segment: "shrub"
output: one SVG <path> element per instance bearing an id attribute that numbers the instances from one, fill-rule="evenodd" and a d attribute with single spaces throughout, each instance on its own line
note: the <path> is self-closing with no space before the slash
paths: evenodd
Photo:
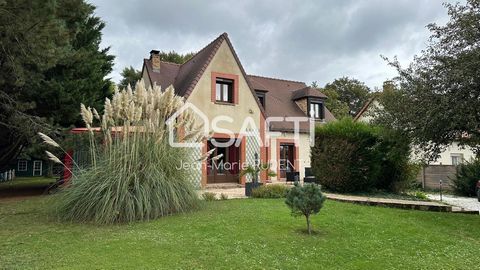
<path id="1" fill-rule="evenodd" d="M 205 192 L 202 195 L 202 199 L 203 197 L 204 201 L 210 202 L 208 201 L 213 201 L 217 200 L 216 195 L 215 193 L 209 192 Z"/>
<path id="2" fill-rule="evenodd" d="M 414 197 L 418 199 L 425 200 L 429 199 L 428 198 L 425 192 L 419 191 L 417 191 L 414 193 Z"/>
<path id="3" fill-rule="evenodd" d="M 337 192 L 353 192 L 368 191 L 372 189 L 384 189 L 392 191 L 398 191 L 407 187 L 411 180 L 415 178 L 415 168 L 409 162 L 410 150 L 409 141 L 396 132 L 363 123 L 355 122 L 348 118 L 340 121 L 330 123 L 316 128 L 315 145 L 312 149 L 312 171 L 324 188 Z"/>
<path id="4" fill-rule="evenodd" d="M 111 101 L 106 98 L 104 115 L 100 116 L 95 109 L 87 108 L 82 104 L 81 114 L 90 135 L 89 157 L 91 158 L 89 167 L 74 174 L 70 183 L 60 194 L 58 204 L 58 214 L 61 219 L 70 221 L 91 222 L 106 224 L 152 219 L 193 209 L 198 205 L 198 196 L 195 189 L 189 180 L 190 171 L 177 168 L 182 161 L 191 161 L 194 157 L 185 149 L 171 147 L 168 142 L 168 130 L 165 121 L 184 104 L 181 97 L 175 96 L 173 88 L 167 88 L 164 92 L 158 87 L 146 89 L 144 83 L 139 81 L 134 92 L 130 89 L 115 92 Z M 203 136 L 199 131 L 193 128 L 194 116 L 185 112 L 175 126 L 184 129 L 186 136 L 182 139 L 197 141 Z M 95 143 L 93 125 L 98 121 L 103 140 L 102 144 Z M 52 161 L 61 162 L 51 155 Z"/>
<path id="5" fill-rule="evenodd" d="M 313 214 L 317 214 L 321 209 L 326 198 L 321 191 L 320 186 L 315 184 L 304 184 L 304 186 L 300 186 L 297 182 L 294 187 L 290 189 L 287 193 L 286 199 L 285 203 L 288 205 L 291 210 L 292 215 L 297 216 L 305 216 L 307 224 L 307 229 L 309 234 L 311 234 L 311 227 L 310 216 Z"/>
<path id="6" fill-rule="evenodd" d="M 228 195 L 223 193 L 221 193 L 220 196 L 220 200 L 228 200 Z"/>
<path id="7" fill-rule="evenodd" d="M 457 194 L 467 196 L 476 196 L 476 184 L 480 179 L 480 159 L 476 159 L 471 161 L 457 166 L 455 177 L 451 179 L 454 190 Z"/>
<path id="8" fill-rule="evenodd" d="M 257 198 L 282 198 L 286 197 L 286 194 L 289 189 L 286 185 L 276 184 L 273 184 L 269 185 L 264 185 L 259 187 L 252 190 L 252 197 Z"/>

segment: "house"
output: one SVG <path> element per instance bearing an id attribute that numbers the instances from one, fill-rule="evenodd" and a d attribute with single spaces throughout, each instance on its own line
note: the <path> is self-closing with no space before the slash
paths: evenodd
<path id="1" fill-rule="evenodd" d="M 41 159 L 29 158 L 19 158 L 12 160 L 9 164 L 8 169 L 11 170 L 11 169 L 15 170 L 15 176 L 18 177 L 46 176 L 48 172 L 48 163 Z"/>
<path id="2" fill-rule="evenodd" d="M 422 168 L 422 170 L 417 178 L 421 182 L 423 187 L 429 189 L 438 189 L 440 181 L 441 179 L 444 185 L 444 187 L 449 188 L 449 182 L 451 178 L 455 177 L 455 167 L 463 162 L 475 158 L 475 155 L 471 148 L 467 147 L 463 148 L 458 145 L 458 143 L 453 143 L 440 153 L 438 158 Z M 374 112 L 377 110 L 382 110 L 382 105 L 376 96 L 370 98 L 355 117 L 354 120 L 370 123 L 374 118 Z M 412 160 L 419 160 L 419 156 L 412 153 Z"/>
<path id="3" fill-rule="evenodd" d="M 214 165 L 210 159 L 204 162 L 192 181 L 200 187 L 218 183 L 230 183 L 245 184 L 245 177 L 239 177 L 240 165 L 246 163 L 253 164 L 257 158 L 263 162 L 272 164 L 272 169 L 276 170 L 277 176 L 269 179 L 264 172 L 261 176 L 261 181 L 285 181 L 289 172 L 298 172 L 301 180 L 304 176 L 305 168 L 310 167 L 310 140 L 309 131 L 310 123 L 304 122 L 296 123 L 288 120 L 265 122 L 272 117 L 308 117 L 308 111 L 312 112 L 312 116 L 318 124 L 336 119 L 324 105 L 326 96 L 319 91 L 308 86 L 303 82 L 252 75 L 247 75 L 227 34 L 225 32 L 195 54 L 191 59 L 182 65 L 161 61 L 157 50 L 151 50 L 149 59 L 144 59 L 142 75 L 147 85 L 159 85 L 163 88 L 173 85 L 177 94 L 204 113 L 210 121 L 219 116 L 225 116 L 233 121 L 222 121 L 218 128 L 212 128 L 213 134 L 210 140 L 206 141 L 203 149 L 197 150 L 204 153 L 211 150 L 217 155 L 222 154 L 220 164 L 235 164 L 228 167 Z M 235 144 L 227 147 L 214 146 L 212 140 L 221 142 L 229 138 L 224 129 L 234 132 Z M 251 124 L 248 129 L 243 130 L 246 119 L 250 119 Z M 297 123 L 301 134 L 294 137 L 294 130 Z M 269 136 L 270 132 L 276 132 L 276 136 Z M 251 136 L 243 136 L 245 130 Z M 203 153 L 195 153 L 199 156 Z"/>

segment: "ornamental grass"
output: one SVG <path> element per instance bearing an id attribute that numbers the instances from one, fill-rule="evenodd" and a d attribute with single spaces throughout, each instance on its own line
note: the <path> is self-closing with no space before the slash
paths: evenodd
<path id="1" fill-rule="evenodd" d="M 120 91 L 116 90 L 111 100 L 106 98 L 103 116 L 94 109 L 81 105 L 81 114 L 89 135 L 89 146 L 90 166 L 74 172 L 72 178 L 56 198 L 56 212 L 60 219 L 68 221 L 108 224 L 150 220 L 164 216 L 195 209 L 199 203 L 198 195 L 190 179 L 191 172 L 179 165 L 183 162 L 195 162 L 192 152 L 185 148 L 172 147 L 168 142 L 168 128 L 165 121 L 184 105 L 183 99 L 175 94 L 172 87 L 163 90 L 158 86 L 146 88 L 143 81 L 139 81 L 133 90 L 129 87 Z M 202 127 L 196 124 L 195 118 L 191 111 L 185 110 L 174 123 L 175 134 L 183 134 L 182 141 L 199 142 L 207 136 L 201 132 Z M 94 136 L 95 132 L 101 132 L 103 136 L 102 142 L 98 143 Z M 51 146 L 56 146 L 48 137 L 43 140 Z M 61 162 L 60 160 L 51 157 L 52 161 Z"/>

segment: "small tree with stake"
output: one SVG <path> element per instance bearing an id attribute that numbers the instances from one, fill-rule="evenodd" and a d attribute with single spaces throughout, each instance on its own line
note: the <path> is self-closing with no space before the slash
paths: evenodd
<path id="1" fill-rule="evenodd" d="M 301 187 L 296 181 L 295 185 L 287 194 L 285 203 L 288 205 L 292 212 L 292 215 L 297 216 L 305 216 L 307 224 L 308 233 L 311 234 L 311 227 L 310 216 L 313 214 L 317 214 L 321 209 L 326 198 L 322 192 L 320 186 L 315 184 L 305 184 Z"/>

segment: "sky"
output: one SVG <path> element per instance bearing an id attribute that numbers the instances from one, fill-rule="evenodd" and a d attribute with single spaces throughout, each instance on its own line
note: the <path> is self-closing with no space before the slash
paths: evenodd
<path id="1" fill-rule="evenodd" d="M 371 88 L 380 87 L 384 81 L 396 76 L 396 71 L 382 59 L 381 55 L 391 58 L 396 56 L 403 65 L 408 65 L 416 54 L 426 47 L 430 34 L 425 25 L 434 22 L 442 25 L 448 21 L 447 11 L 440 0 L 305 0 L 301 1 L 287 0 L 226 0 L 222 1 L 138 0 L 90 0 L 89 2 L 97 7 L 96 14 L 107 24 L 103 31 L 102 47 L 111 47 L 110 53 L 116 56 L 114 70 L 110 76 L 117 83 L 121 78 L 120 73 L 124 67 L 131 66 L 141 70 L 143 58 L 148 58 L 150 50 L 155 49 L 166 51 L 174 50 L 180 53 L 195 52 L 201 49 L 223 32 L 227 32 L 244 68 L 248 74 L 302 81 L 308 84 L 315 81 L 321 86 L 343 76 L 354 78 L 366 83 Z"/>

